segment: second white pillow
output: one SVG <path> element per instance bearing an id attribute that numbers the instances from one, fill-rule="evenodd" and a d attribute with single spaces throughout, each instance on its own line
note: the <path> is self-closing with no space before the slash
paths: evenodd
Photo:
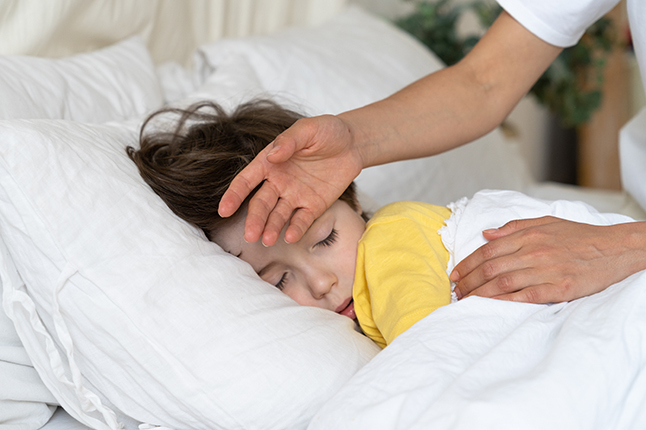
<path id="1" fill-rule="evenodd" d="M 56 59 L 22 56 L 0 56 L 0 119 L 40 118 L 45 119 L 66 119 L 94 123 L 138 117 L 162 106 L 162 94 L 149 53 L 142 39 L 136 36 L 104 49 L 60 59 Z"/>

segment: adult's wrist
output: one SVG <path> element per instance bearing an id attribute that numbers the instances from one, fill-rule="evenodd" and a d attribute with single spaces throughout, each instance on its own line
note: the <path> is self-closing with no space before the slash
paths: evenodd
<path id="1" fill-rule="evenodd" d="M 376 161 L 378 157 L 376 155 L 379 150 L 378 148 L 380 139 L 377 136 L 375 128 L 365 121 L 366 116 L 363 112 L 364 108 L 354 110 L 342 113 L 336 116 L 345 124 L 350 136 L 350 148 L 356 155 L 361 165 L 361 169 L 379 164 L 382 164 L 389 161 L 380 163 Z"/>
<path id="2" fill-rule="evenodd" d="M 646 222 L 634 222 L 615 225 L 611 227 L 615 230 L 613 235 L 619 243 L 619 245 L 623 252 L 621 261 L 624 273 L 626 277 L 630 275 L 646 269 Z"/>

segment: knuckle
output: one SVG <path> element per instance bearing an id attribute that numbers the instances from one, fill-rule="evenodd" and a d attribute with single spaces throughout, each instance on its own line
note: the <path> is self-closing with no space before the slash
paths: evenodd
<path id="1" fill-rule="evenodd" d="M 285 224 L 285 223 L 286 222 L 279 217 L 274 214 L 268 219 L 266 229 L 274 229 L 280 231 Z"/>
<path id="2" fill-rule="evenodd" d="M 298 224 L 293 224 L 292 227 L 293 231 L 296 235 L 298 237 L 302 237 L 303 233 L 304 233 L 305 229 L 304 227 Z"/>
<path id="3" fill-rule="evenodd" d="M 540 290 L 537 288 L 526 288 L 523 292 L 525 297 L 523 301 L 525 301 L 529 303 L 532 303 L 537 304 L 542 302 L 541 297 Z"/>
<path id="4" fill-rule="evenodd" d="M 245 175 L 246 172 L 243 170 L 236 175 L 229 186 L 228 190 L 234 194 L 243 201 L 242 196 L 247 191 L 251 189 L 251 183 L 249 179 Z"/>
<path id="5" fill-rule="evenodd" d="M 491 280 L 492 279 L 496 276 L 497 272 L 497 268 L 495 264 L 495 263 L 488 261 L 484 263 L 483 262 L 481 272 L 483 277 L 487 280 Z"/>
<path id="6" fill-rule="evenodd" d="M 523 237 L 523 238 L 531 240 L 534 238 L 536 238 L 538 234 L 538 231 L 535 229 L 530 227 L 522 230 L 521 233 Z"/>
<path id="7" fill-rule="evenodd" d="M 534 248 L 529 252 L 528 256 L 530 260 L 536 261 L 544 257 L 549 255 L 549 251 L 547 247 L 543 246 L 538 246 Z"/>
<path id="8" fill-rule="evenodd" d="M 571 276 L 564 276 L 563 278 L 562 276 L 560 283 L 557 285 L 559 294 L 564 297 L 568 295 L 570 291 L 574 289 L 575 282 L 575 278 Z"/>
<path id="9" fill-rule="evenodd" d="M 259 196 L 255 203 L 256 203 L 254 209 L 261 209 L 265 213 L 269 213 L 271 209 L 270 203 L 266 201 L 266 200 Z"/>
<path id="10" fill-rule="evenodd" d="M 284 222 L 288 220 L 293 210 L 292 206 L 288 203 L 284 201 L 281 200 L 281 204 L 277 206 L 274 210 L 274 215 L 280 220 Z"/>
<path id="11" fill-rule="evenodd" d="M 522 227 L 521 222 L 520 220 L 514 220 L 510 221 L 502 227 L 509 229 L 516 230 Z"/>
<path id="12" fill-rule="evenodd" d="M 272 211 L 273 207 L 268 201 L 258 196 L 258 197 L 250 201 L 247 213 L 247 218 L 257 218 L 266 221 Z"/>
<path id="13" fill-rule="evenodd" d="M 319 213 L 318 210 L 316 212 L 312 212 L 304 208 L 301 208 L 296 214 L 296 216 L 306 224 L 308 225 L 312 223 L 318 216 L 324 212 L 324 210 Z"/>
<path id="14" fill-rule="evenodd" d="M 543 243 L 543 241 L 545 234 L 541 229 L 537 228 L 530 227 L 522 230 L 522 234 L 523 238 L 526 242 L 537 244 Z M 536 249 L 540 250 L 543 248 L 538 248 Z"/>
<path id="15" fill-rule="evenodd" d="M 515 279 L 513 275 L 509 274 L 505 274 L 499 276 L 496 280 L 496 284 L 499 289 L 504 292 L 510 292 L 515 290 Z"/>
<path id="16" fill-rule="evenodd" d="M 493 258 L 495 258 L 497 252 L 494 245 L 491 243 L 493 242 L 489 242 L 484 245 L 481 248 L 482 257 L 486 260 Z"/>
<path id="17" fill-rule="evenodd" d="M 290 224 L 296 229 L 300 232 L 305 232 L 311 224 L 313 220 L 309 215 L 309 214 L 302 211 L 297 211 L 292 218 Z"/>

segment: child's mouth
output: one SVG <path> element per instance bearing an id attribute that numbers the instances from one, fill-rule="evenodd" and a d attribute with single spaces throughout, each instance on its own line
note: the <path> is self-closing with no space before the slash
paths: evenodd
<path id="1" fill-rule="evenodd" d="M 348 317 L 352 319 L 352 320 L 356 319 L 356 314 L 354 308 L 354 303 L 351 297 L 348 304 L 338 312 L 340 314 Z"/>

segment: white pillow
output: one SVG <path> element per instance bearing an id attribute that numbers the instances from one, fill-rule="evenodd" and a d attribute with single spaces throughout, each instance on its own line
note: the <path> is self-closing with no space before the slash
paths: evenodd
<path id="1" fill-rule="evenodd" d="M 294 103 L 306 114 L 338 113 L 364 105 L 388 96 L 420 77 L 443 67 L 443 63 L 422 45 L 410 36 L 384 20 L 371 15 L 357 7 L 349 7 L 344 12 L 316 28 L 295 28 L 274 35 L 250 37 L 241 39 L 227 39 L 201 47 L 195 61 L 198 71 L 207 81 L 240 72 L 240 66 L 230 67 L 232 63 L 247 63 L 265 91 L 281 101 Z M 240 91 L 246 91 L 245 86 L 239 86 Z"/>
<path id="2" fill-rule="evenodd" d="M 442 62 L 419 42 L 395 26 L 356 7 L 351 7 L 320 27 L 293 29 L 274 35 L 222 41 L 201 47 L 196 59 L 198 80 L 204 82 L 197 93 L 203 98 L 209 97 L 229 107 L 254 96 L 269 96 L 281 103 L 309 115 L 328 113 L 334 114 L 359 107 L 386 97 L 416 80 L 443 67 Z M 531 179 L 522 158 L 513 144 L 506 141 L 498 129 L 487 136 L 463 148 L 430 158 L 396 163 L 364 170 L 357 180 L 358 186 L 381 205 L 400 200 L 416 200 L 439 204 L 446 204 L 485 188 L 522 190 Z M 247 78 L 238 85 L 231 85 L 241 73 Z"/>
<path id="3" fill-rule="evenodd" d="M 142 180 L 123 148 L 137 143 L 137 129 L 117 124 L 94 125 L 63 121 L 0 121 L 0 231 L 16 270 L 3 258 L 0 275 L 4 290 L 3 304 L 36 368 L 57 400 L 74 417 L 92 428 L 116 428 L 120 416 L 175 428 L 216 429 L 253 429 L 304 428 L 317 409 L 378 351 L 371 341 L 354 331 L 350 319 L 321 309 L 300 306 L 272 286 L 261 281 L 248 265 L 209 242 L 202 233 L 178 219 Z"/>
<path id="4" fill-rule="evenodd" d="M 56 59 L 21 56 L 0 56 L 0 119 L 35 118 L 66 119 L 96 123 L 139 116 L 162 106 L 162 96 L 151 58 L 143 41 L 138 35 L 122 42 L 101 50 L 60 59 Z"/>
<path id="5" fill-rule="evenodd" d="M 104 49 L 61 59 L 54 59 L 18 56 L 0 56 L 0 119 L 27 118 L 65 118 L 90 122 L 99 122 L 142 115 L 150 110 L 161 107 L 161 94 L 150 56 L 141 38 L 135 37 Z M 56 401 L 33 367 L 11 321 L 0 308 L 0 407 L 0 423 L 23 429 L 37 429 L 46 423 L 55 409 Z M 3 253 L 2 263 L 8 267 L 12 265 L 9 253 Z"/>

